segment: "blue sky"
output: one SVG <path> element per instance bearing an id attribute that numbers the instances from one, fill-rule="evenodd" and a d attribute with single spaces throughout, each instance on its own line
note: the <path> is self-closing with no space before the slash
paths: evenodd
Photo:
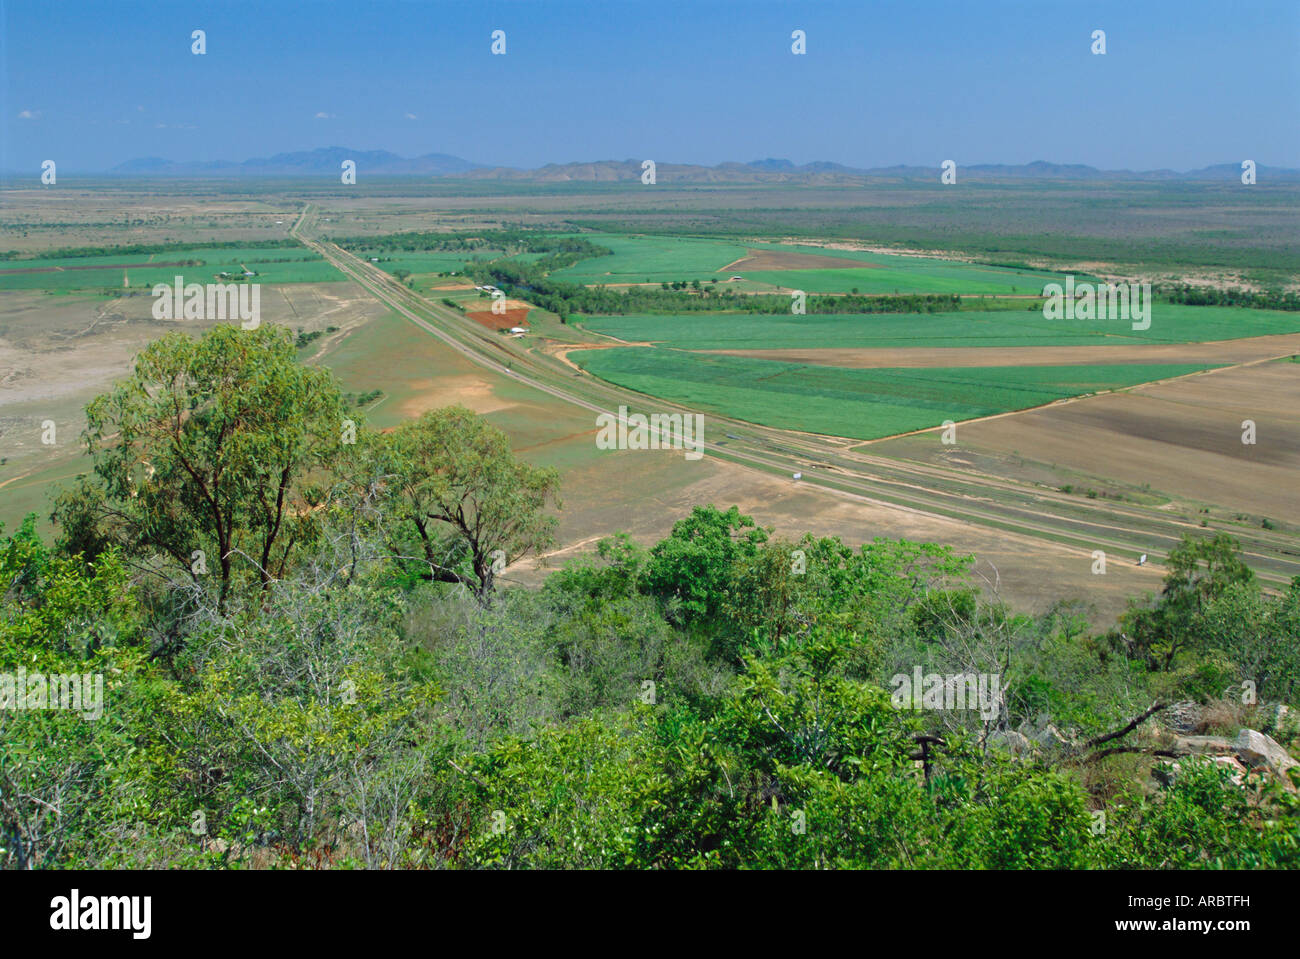
<path id="1" fill-rule="evenodd" d="M 103 170 L 128 159 L 153 155 L 174 160 L 242 159 L 325 146 L 390 150 L 406 157 L 438 151 L 489 164 L 535 166 L 547 162 L 627 158 L 702 163 L 775 157 L 853 165 L 1019 163 L 1040 159 L 1113 168 L 1182 170 L 1250 158 L 1262 165 L 1300 166 L 1300 4 L 1294 0 L 1132 0 L 1082 3 L 1059 0 L 784 2 L 631 2 L 334 0 L 189 2 L 0 0 L 3 23 L 0 170 L 38 170 L 42 159 L 54 158 L 62 175 Z M 807 32 L 807 55 L 792 55 L 790 34 L 796 27 Z M 1092 30 L 1106 30 L 1107 55 L 1090 54 Z M 190 33 L 206 30 L 207 55 L 192 55 Z M 507 55 L 489 53 L 494 29 L 506 31 Z"/>

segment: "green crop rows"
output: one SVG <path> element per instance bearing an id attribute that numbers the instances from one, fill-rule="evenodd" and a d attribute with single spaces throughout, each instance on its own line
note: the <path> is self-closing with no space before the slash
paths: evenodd
<path id="1" fill-rule="evenodd" d="M 1193 364 L 1147 364 L 1078 366 L 851 369 L 728 356 L 708 356 L 655 348 L 619 348 L 572 353 L 574 362 L 603 379 L 695 409 L 780 428 L 865 439 L 870 439 L 940 425 L 946 420 L 958 421 L 1041 405 L 1067 397 L 1128 386 L 1212 368 Z"/>

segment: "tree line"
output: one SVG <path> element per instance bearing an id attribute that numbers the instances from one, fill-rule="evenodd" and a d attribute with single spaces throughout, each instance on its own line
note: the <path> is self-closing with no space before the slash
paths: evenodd
<path id="1" fill-rule="evenodd" d="M 1157 291 L 1171 303 L 1212 306 L 1227 306 L 1285 311 L 1300 311 L 1300 294 L 1293 291 L 1273 290 L 1261 292 L 1251 292 L 1238 289 L 1224 289 L 1200 286 L 1166 284 L 1158 287 Z"/>
<path id="2" fill-rule="evenodd" d="M 510 296 L 520 298 L 558 315 L 708 312 L 724 312 L 779 315 L 791 313 L 791 294 L 751 294 L 694 283 L 690 292 L 682 280 L 678 289 L 635 285 L 618 290 L 603 286 L 590 287 L 554 279 L 547 274 L 558 267 L 543 259 L 532 263 L 500 259 L 488 261 L 475 260 L 466 264 L 466 271 L 479 283 L 495 285 Z M 803 304 L 808 314 L 866 313 L 929 313 L 962 310 L 964 301 L 956 294 L 827 295 L 807 294 Z M 979 300 L 966 308 L 980 308 Z"/>

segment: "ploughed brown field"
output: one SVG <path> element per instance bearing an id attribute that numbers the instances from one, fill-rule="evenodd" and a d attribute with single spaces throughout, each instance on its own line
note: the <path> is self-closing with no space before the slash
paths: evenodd
<path id="1" fill-rule="evenodd" d="M 470 312 L 465 315 L 471 319 L 483 326 L 493 330 L 506 330 L 518 326 L 527 326 L 527 318 L 530 308 L 509 308 L 503 313 L 494 313 L 490 310 Z"/>
<path id="2" fill-rule="evenodd" d="M 1300 515 L 1300 424 L 1300 363 L 1283 361 L 1231 368 L 959 425 L 956 447 L 938 446 L 930 437 L 916 436 L 881 440 L 864 447 L 874 453 L 934 463 L 958 454 L 984 472 L 1052 484 L 1090 482 L 1105 488 L 1116 482 L 1186 500 L 1290 522 Z M 1243 420 L 1255 422 L 1256 443 L 1242 444 Z"/>

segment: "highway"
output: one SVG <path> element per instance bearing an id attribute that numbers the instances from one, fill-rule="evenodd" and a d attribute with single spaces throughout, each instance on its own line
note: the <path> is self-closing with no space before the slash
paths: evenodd
<path id="1" fill-rule="evenodd" d="M 711 436 L 727 438 L 703 443 L 707 454 L 771 474 L 802 473 L 801 483 L 883 504 L 1049 541 L 1080 550 L 1080 563 L 1090 563 L 1092 550 L 1104 550 L 1110 562 L 1131 562 L 1144 552 L 1155 566 L 1186 532 L 1198 532 L 1200 517 L 1188 511 L 1158 510 L 1130 503 L 1080 498 L 1046 487 L 976 472 L 883 457 L 849 448 L 860 442 L 763 427 L 708 413 L 704 418 Z M 616 413 L 620 404 L 641 412 L 698 412 L 579 373 L 558 359 L 490 331 L 456 311 L 414 292 L 382 269 L 315 235 L 316 208 L 308 203 L 290 233 L 389 308 L 480 367 L 518 381 L 594 414 Z M 1245 557 L 1266 584 L 1283 586 L 1300 573 L 1300 544 L 1283 532 L 1242 528 L 1231 532 L 1241 541 Z"/>

